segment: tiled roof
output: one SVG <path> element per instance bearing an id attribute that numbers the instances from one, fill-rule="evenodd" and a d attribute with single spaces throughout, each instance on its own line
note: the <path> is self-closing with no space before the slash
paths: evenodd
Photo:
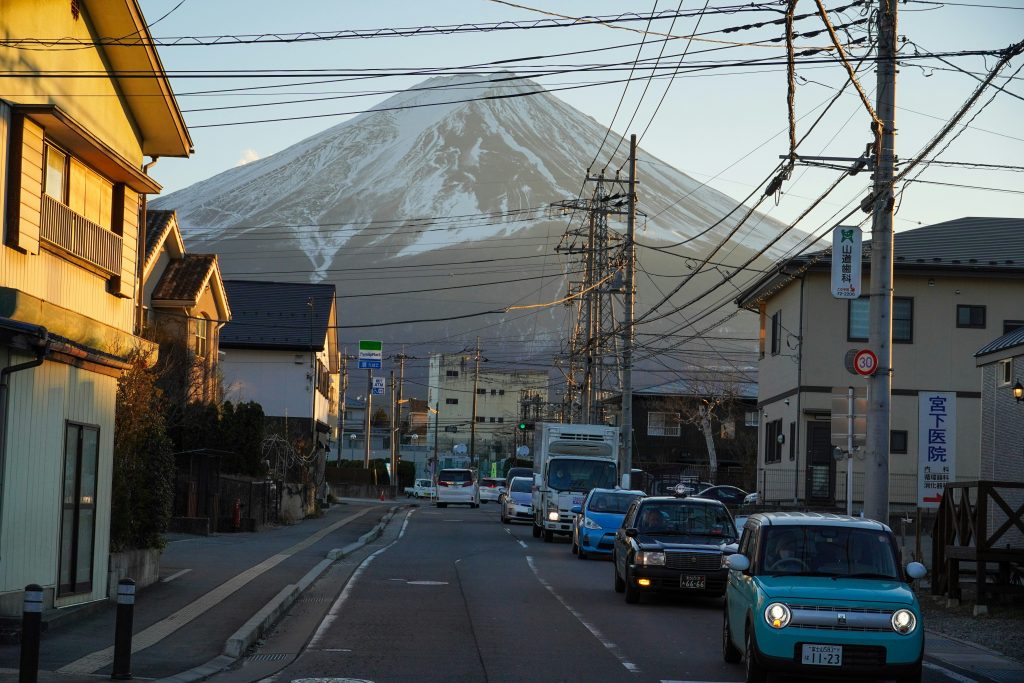
<path id="1" fill-rule="evenodd" d="M 154 306 L 158 306 L 160 302 L 177 302 L 186 301 L 194 303 L 198 301 L 213 269 L 217 259 L 216 255 L 208 254 L 185 254 L 183 258 L 170 261 L 165 269 L 152 294 L 152 299 Z"/>
<path id="2" fill-rule="evenodd" d="M 328 332 L 329 317 L 336 290 L 334 284 L 312 284 L 233 280 L 225 280 L 224 284 L 232 310 L 232 319 L 222 330 L 219 345 L 224 348 L 249 348 L 321 350 Z"/>
<path id="3" fill-rule="evenodd" d="M 147 264 L 154 256 L 167 233 L 172 228 L 174 211 L 147 210 L 146 215 L 146 238 L 145 259 Z"/>
<path id="4" fill-rule="evenodd" d="M 1024 325 L 1013 330 L 984 346 L 975 353 L 975 357 L 979 357 L 1012 348 L 1018 346 L 1024 346 Z"/>

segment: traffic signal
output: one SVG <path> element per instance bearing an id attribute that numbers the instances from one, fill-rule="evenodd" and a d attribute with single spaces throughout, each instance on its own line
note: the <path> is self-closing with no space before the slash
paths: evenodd
<path id="1" fill-rule="evenodd" d="M 521 431 L 525 431 L 527 429 L 527 425 L 526 422 L 520 422 L 518 425 L 518 429 Z"/>

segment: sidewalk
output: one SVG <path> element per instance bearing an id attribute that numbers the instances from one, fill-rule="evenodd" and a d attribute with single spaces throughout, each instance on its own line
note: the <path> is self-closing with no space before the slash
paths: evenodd
<path id="1" fill-rule="evenodd" d="M 138 680 L 168 678 L 222 657 L 227 642 L 235 635 L 234 649 L 244 651 L 247 642 L 239 637 L 259 628 L 250 620 L 262 610 L 286 608 L 333 561 L 326 558 L 330 551 L 360 546 L 401 503 L 348 499 L 331 506 L 323 517 L 253 533 L 221 534 L 207 537 L 171 534 L 161 561 L 161 581 L 139 592 L 134 610 L 132 672 Z M 112 603 L 43 634 L 40 649 L 40 681 L 93 681 L 110 676 L 116 608 Z M 16 644 L 0 645 L 0 681 L 17 680 L 20 649 Z"/>

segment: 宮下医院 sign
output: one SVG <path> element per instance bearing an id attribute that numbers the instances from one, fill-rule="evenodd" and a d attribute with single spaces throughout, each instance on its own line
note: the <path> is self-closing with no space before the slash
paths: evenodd
<path id="1" fill-rule="evenodd" d="M 833 230 L 831 291 L 833 297 L 843 299 L 854 299 L 859 297 L 861 293 L 862 230 L 856 226 L 838 226 Z"/>
<path id="2" fill-rule="evenodd" d="M 945 484 L 955 479 L 956 467 L 956 397 L 954 392 L 919 392 L 918 469 L 918 493 L 917 506 L 923 508 L 937 508 L 941 500 Z"/>

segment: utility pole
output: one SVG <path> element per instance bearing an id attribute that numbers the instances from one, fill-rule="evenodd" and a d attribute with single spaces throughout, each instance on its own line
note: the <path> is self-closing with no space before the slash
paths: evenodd
<path id="1" fill-rule="evenodd" d="M 348 384 L 348 369 L 347 364 L 349 359 L 346 348 L 342 355 L 342 377 L 340 403 L 340 410 L 338 444 L 338 463 L 341 463 L 344 445 L 346 408 Z"/>
<path id="2" fill-rule="evenodd" d="M 397 451 L 396 442 L 396 414 L 398 406 L 395 373 L 394 368 L 390 372 L 391 398 L 390 433 L 389 443 L 390 445 L 390 460 L 391 486 L 395 499 L 398 495 Z"/>
<path id="3" fill-rule="evenodd" d="M 895 144 L 895 109 L 897 0 L 878 0 L 878 47 L 876 112 L 881 125 L 876 134 L 872 217 L 869 346 L 878 358 L 878 370 L 868 381 L 868 398 L 866 446 L 864 515 L 869 518 L 888 523 L 889 497 L 889 481 L 890 409 L 892 372 L 893 227 Z"/>
<path id="4" fill-rule="evenodd" d="M 365 429 L 364 436 L 365 436 L 364 469 L 369 469 L 370 465 L 371 447 L 371 421 L 372 399 L 372 370 L 367 369 L 367 386 L 366 391 L 364 425 Z"/>
<path id="5" fill-rule="evenodd" d="M 634 272 L 635 250 L 634 239 L 635 231 L 636 195 L 636 135 L 632 134 L 630 140 L 627 228 L 624 246 L 625 265 L 624 282 L 624 317 L 622 337 L 622 418 L 623 456 L 622 461 L 623 485 L 631 486 L 630 478 L 632 467 L 632 446 L 633 424 L 632 389 L 631 373 L 632 367 L 635 291 Z"/>
<path id="6" fill-rule="evenodd" d="M 470 449 L 471 467 L 476 466 L 476 454 L 475 450 L 476 442 L 476 432 L 477 394 L 479 375 L 480 353 L 480 341 L 479 336 L 476 339 L 474 375 L 473 384 L 471 426 Z"/>

